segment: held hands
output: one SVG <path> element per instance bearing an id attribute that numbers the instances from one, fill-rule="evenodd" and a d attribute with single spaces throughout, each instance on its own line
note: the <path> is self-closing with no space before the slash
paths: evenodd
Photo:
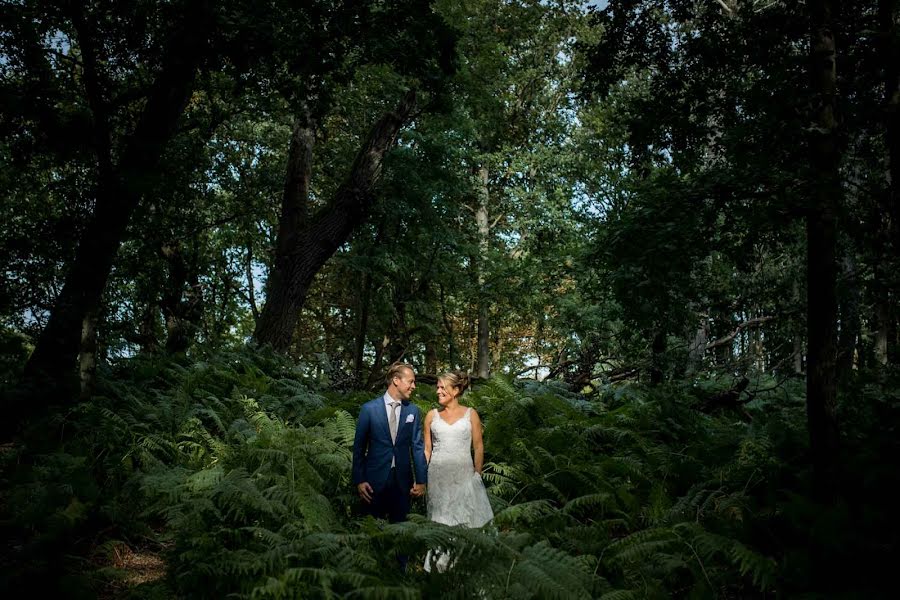
<path id="1" fill-rule="evenodd" d="M 368 482 L 363 482 L 357 485 L 358 494 L 363 501 L 370 504 L 372 500 L 373 490 L 371 486 Z M 425 495 L 426 488 L 425 484 L 415 484 L 410 490 L 410 495 L 414 497 L 420 497 Z"/>
<path id="2" fill-rule="evenodd" d="M 371 503 L 372 498 L 373 490 L 371 486 L 368 482 L 362 482 L 357 485 L 358 493 L 360 497 L 363 501 L 367 503 Z"/>

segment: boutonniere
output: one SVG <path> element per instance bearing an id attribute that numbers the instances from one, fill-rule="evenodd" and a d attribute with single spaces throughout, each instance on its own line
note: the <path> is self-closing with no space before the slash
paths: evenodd
<path id="1" fill-rule="evenodd" d="M 405 423 L 410 423 L 414 422 L 415 416 L 416 415 L 410 414 L 409 414 L 406 419 Z"/>

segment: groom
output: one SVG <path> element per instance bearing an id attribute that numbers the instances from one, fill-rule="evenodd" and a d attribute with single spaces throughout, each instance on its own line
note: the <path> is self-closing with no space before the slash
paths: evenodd
<path id="1" fill-rule="evenodd" d="M 410 505 L 410 496 L 421 497 L 425 492 L 427 473 L 423 436 L 419 408 L 408 401 L 415 387 L 415 372 L 410 364 L 396 364 L 389 369 L 386 379 L 388 388 L 385 394 L 366 403 L 362 407 L 357 424 L 353 448 L 352 479 L 362 500 L 365 513 L 394 523 L 406 520 Z M 415 485 L 411 473 L 411 453 L 415 472 Z"/>

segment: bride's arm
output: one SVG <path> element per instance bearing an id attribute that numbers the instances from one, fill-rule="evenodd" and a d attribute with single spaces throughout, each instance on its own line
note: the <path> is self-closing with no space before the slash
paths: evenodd
<path id="1" fill-rule="evenodd" d="M 482 423 L 476 410 L 472 408 L 470 417 L 472 428 L 472 440 L 474 452 L 474 470 L 480 475 L 482 471 L 484 455 L 483 448 Z"/>
<path id="2" fill-rule="evenodd" d="M 430 427 L 433 413 L 433 411 L 429 411 L 426 415 L 423 426 L 424 426 L 424 442 L 426 463 L 430 463 L 430 461 L 432 450 L 432 443 Z"/>

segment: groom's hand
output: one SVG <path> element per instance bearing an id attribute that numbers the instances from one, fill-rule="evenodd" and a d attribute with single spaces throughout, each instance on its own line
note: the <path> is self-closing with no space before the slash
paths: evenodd
<path id="1" fill-rule="evenodd" d="M 367 503 L 371 503 L 373 490 L 368 482 L 363 482 L 357 485 L 359 495 L 362 500 Z"/>
<path id="2" fill-rule="evenodd" d="M 420 497 L 424 495 L 426 488 L 425 484 L 414 484 L 410 491 L 411 496 L 416 497 Z"/>

